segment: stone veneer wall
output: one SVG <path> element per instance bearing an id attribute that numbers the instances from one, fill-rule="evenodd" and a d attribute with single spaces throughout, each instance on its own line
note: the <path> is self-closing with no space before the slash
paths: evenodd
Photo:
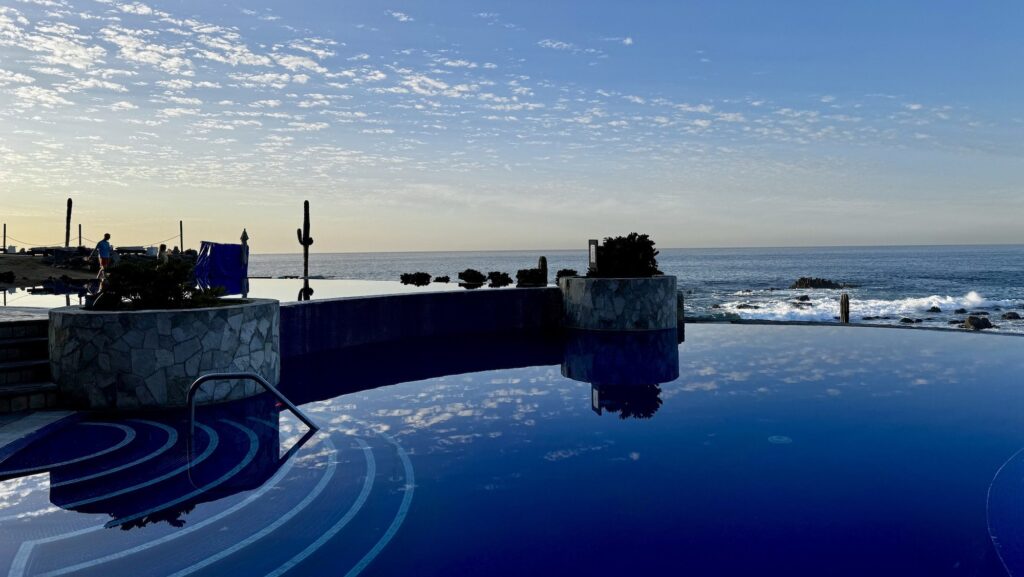
<path id="1" fill-rule="evenodd" d="M 256 372 L 273 384 L 278 384 L 280 372 L 280 329 L 279 302 L 267 299 L 250 299 L 236 304 L 210 308 L 163 311 L 87 311 L 77 307 L 63 307 L 50 311 L 49 354 L 52 378 L 59 387 L 63 402 L 95 409 L 133 409 L 184 406 L 188 388 L 199 375 L 212 372 L 237 371 Z M 263 391 L 251 381 L 208 382 L 197 397 L 198 402 L 215 402 L 244 398 Z"/>
<path id="2" fill-rule="evenodd" d="M 677 293 L 675 276 L 657 276 L 646 278 L 608 278 L 564 277 L 558 281 L 563 295 L 564 327 L 573 329 L 626 331 L 641 330 L 664 330 L 677 328 Z"/>
<path id="3" fill-rule="evenodd" d="M 285 304 L 281 306 L 282 357 L 286 360 L 303 355 L 334 350 L 345 347 L 409 339 L 532 330 L 559 330 L 562 317 L 562 298 L 558 288 L 513 288 L 493 289 L 483 288 L 461 292 L 444 292 L 330 299 Z"/>

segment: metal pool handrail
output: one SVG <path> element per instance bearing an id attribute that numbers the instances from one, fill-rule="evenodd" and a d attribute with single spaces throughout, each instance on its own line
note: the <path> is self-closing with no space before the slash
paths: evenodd
<path id="1" fill-rule="evenodd" d="M 302 421 L 312 432 L 317 431 L 321 428 L 316 424 L 286 397 L 265 379 L 256 373 L 246 372 L 226 372 L 224 373 L 209 373 L 201 376 L 190 385 L 187 395 L 187 405 L 189 409 L 189 440 L 193 439 L 195 424 L 195 398 L 199 387 L 206 382 L 213 380 L 250 380 L 255 382 L 271 393 Z"/>

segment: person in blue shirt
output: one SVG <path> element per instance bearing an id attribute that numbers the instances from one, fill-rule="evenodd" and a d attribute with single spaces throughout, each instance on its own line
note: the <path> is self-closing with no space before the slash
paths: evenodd
<path id="1" fill-rule="evenodd" d="M 112 248 L 109 241 L 111 236 L 109 233 L 105 233 L 103 239 L 96 246 L 93 252 L 94 255 L 98 255 L 99 258 L 100 268 L 97 278 L 105 278 L 105 273 L 108 266 L 110 265 L 112 256 Z"/>

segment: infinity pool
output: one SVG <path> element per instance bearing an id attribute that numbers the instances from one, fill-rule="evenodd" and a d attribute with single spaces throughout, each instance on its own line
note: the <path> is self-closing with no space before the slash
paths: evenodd
<path id="1" fill-rule="evenodd" d="M 88 416 L 51 434 L 0 464 L 0 571 L 12 576 L 101 575 L 639 575 L 1024 575 L 1024 409 L 1024 340 L 1017 337 L 869 328 L 690 325 L 683 344 L 656 335 L 634 343 L 524 336 L 363 347 L 286 363 L 281 389 L 324 427 L 312 436 L 289 414 L 264 397 L 202 409 L 192 442 L 183 414 L 148 414 L 121 421 Z"/>

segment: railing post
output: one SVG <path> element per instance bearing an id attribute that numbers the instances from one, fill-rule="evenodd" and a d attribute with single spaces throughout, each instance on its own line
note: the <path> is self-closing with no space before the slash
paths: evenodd
<path id="1" fill-rule="evenodd" d="M 849 295 L 845 292 L 841 294 L 840 301 L 840 323 L 845 324 L 849 324 L 850 320 L 850 302 Z"/>

